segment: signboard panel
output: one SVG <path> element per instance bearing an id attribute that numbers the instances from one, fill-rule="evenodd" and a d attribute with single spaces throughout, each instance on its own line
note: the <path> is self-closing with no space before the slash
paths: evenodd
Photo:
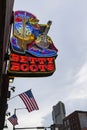
<path id="1" fill-rule="evenodd" d="M 50 36 L 47 35 L 48 32 L 52 23 L 51 21 L 48 21 L 47 24 L 41 24 L 37 23 L 40 21 L 34 15 L 28 12 L 22 11 L 16 11 L 14 14 L 13 34 L 13 36 L 11 37 L 10 50 L 10 56 L 8 68 L 8 72 L 9 76 L 16 77 L 38 77 L 49 76 L 53 74 L 55 70 L 55 60 L 57 56 L 57 51 L 58 51 L 54 45 L 52 40 L 51 40 Z"/>
<path id="2" fill-rule="evenodd" d="M 54 57 L 50 57 L 46 58 L 48 57 L 43 58 L 41 57 L 42 58 L 38 57 L 39 58 L 31 56 L 22 54 L 12 53 L 11 52 L 10 59 L 8 68 L 8 72 L 9 76 L 20 77 L 37 77 L 48 76 L 52 75 L 55 70 L 55 59 Z"/>

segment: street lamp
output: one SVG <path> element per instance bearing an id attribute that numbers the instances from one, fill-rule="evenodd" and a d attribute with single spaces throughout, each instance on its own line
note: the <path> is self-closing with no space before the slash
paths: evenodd
<path id="1" fill-rule="evenodd" d="M 9 77 L 9 83 L 13 83 L 14 79 L 14 77 Z"/>

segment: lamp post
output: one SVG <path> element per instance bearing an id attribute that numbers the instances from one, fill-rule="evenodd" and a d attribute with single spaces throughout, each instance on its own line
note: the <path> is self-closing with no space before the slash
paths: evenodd
<path id="1" fill-rule="evenodd" d="M 14 113 L 16 116 L 16 109 L 14 109 Z M 15 130 L 15 125 L 13 125 L 13 130 Z"/>

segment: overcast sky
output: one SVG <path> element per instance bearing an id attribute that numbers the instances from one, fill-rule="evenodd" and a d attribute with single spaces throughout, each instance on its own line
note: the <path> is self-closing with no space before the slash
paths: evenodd
<path id="1" fill-rule="evenodd" d="M 55 105 L 60 101 L 62 101 L 65 105 L 66 111 L 66 115 L 67 115 L 76 110 L 80 110 L 87 111 L 87 0 L 30 0 L 15 0 L 14 5 L 14 11 L 19 10 L 23 10 L 32 13 L 37 16 L 37 17 L 40 21 L 40 23 L 47 23 L 48 20 L 52 20 L 52 25 L 50 29 L 49 34 L 58 50 L 58 56 L 56 60 L 56 70 L 54 74 L 52 76 L 44 78 L 15 78 L 14 82 L 11 85 L 16 87 L 15 93 L 12 93 L 12 97 L 30 89 L 31 89 L 39 107 L 39 111 L 34 111 L 30 113 L 25 109 L 20 109 L 16 111 L 17 113 L 18 121 L 19 125 L 16 127 L 21 127 L 42 126 L 49 126 L 53 123 L 52 118 L 52 109 L 53 105 Z M 14 112 L 14 108 L 23 108 L 25 107 L 21 99 L 18 96 L 13 99 L 9 101 L 8 102 L 9 108 L 7 110 L 11 112 L 11 116 Z M 8 120 L 7 124 L 8 123 L 9 130 L 11 130 L 12 126 L 10 122 Z"/>

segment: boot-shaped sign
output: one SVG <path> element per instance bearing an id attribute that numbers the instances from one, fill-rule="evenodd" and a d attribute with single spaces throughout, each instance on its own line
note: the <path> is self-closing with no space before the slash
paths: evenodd
<path id="1" fill-rule="evenodd" d="M 10 57 L 8 67 L 8 75 L 14 77 L 43 77 L 52 75 L 55 71 L 55 58 L 56 60 L 58 50 L 57 49 L 54 45 L 53 41 L 52 40 L 48 34 L 48 32 L 52 23 L 52 21 L 49 21 L 45 24 L 39 24 L 39 19 L 38 21 L 37 17 L 30 13 L 25 11 L 17 11 L 15 12 L 14 13 L 14 17 L 13 30 L 13 34 L 11 38 L 10 45 Z"/>

